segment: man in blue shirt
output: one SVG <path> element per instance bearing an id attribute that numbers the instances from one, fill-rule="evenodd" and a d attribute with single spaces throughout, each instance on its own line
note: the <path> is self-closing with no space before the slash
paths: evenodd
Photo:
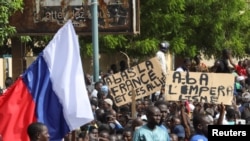
<path id="1" fill-rule="evenodd" d="M 158 100 L 160 101 L 156 101 L 154 105 L 159 108 L 159 109 L 161 113 L 161 119 L 159 125 L 166 133 L 167 131 L 167 140 L 170 141 L 170 138 L 168 132 L 168 128 L 162 123 L 166 123 L 165 122 L 167 118 L 168 113 L 168 109 L 166 101 L 162 100 Z"/>
<path id="2" fill-rule="evenodd" d="M 161 114 L 160 109 L 154 106 L 149 106 L 146 111 L 147 121 L 147 123 L 136 130 L 135 131 L 133 137 L 133 141 L 169 141 L 167 137 L 168 137 L 167 132 L 162 129 L 162 128 L 158 126 L 160 122 L 161 118 Z"/>
<path id="3" fill-rule="evenodd" d="M 193 125 L 196 132 L 195 133 L 191 138 L 190 141 L 208 141 L 208 137 L 207 139 L 208 133 L 208 125 L 213 125 L 213 122 L 210 120 L 208 115 L 200 114 L 196 114 L 198 115 L 194 115 L 193 120 Z"/>

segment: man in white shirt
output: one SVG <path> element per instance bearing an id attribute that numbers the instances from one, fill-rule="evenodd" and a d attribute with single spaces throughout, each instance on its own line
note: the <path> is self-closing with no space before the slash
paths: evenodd
<path id="1" fill-rule="evenodd" d="M 102 85 L 103 87 L 103 83 L 99 81 L 95 83 L 94 87 L 95 87 L 93 91 L 92 92 L 90 97 L 96 97 L 97 99 L 98 92 L 102 91 L 101 90 Z"/>
<path id="2" fill-rule="evenodd" d="M 166 62 L 166 57 L 165 55 L 167 52 L 170 46 L 170 43 L 166 41 L 162 41 L 159 45 L 159 49 L 157 53 L 156 52 L 156 56 L 159 61 L 161 65 L 162 70 L 166 75 L 168 68 L 168 67 L 166 63 L 167 61 Z M 155 99 L 152 97 L 155 97 L 155 95 L 154 93 L 151 97 L 151 99 Z"/>
<path id="3" fill-rule="evenodd" d="M 160 62 L 160 63 L 162 67 L 163 72 L 166 73 L 168 69 L 166 62 L 166 58 L 165 55 L 168 50 L 170 46 L 169 42 L 165 41 L 164 41 L 160 43 L 159 46 L 159 50 L 156 54 L 156 56 Z"/>
<path id="4" fill-rule="evenodd" d="M 191 60 L 189 58 L 185 58 L 182 65 L 175 70 L 175 71 L 184 72 L 188 72 L 191 66 Z"/>

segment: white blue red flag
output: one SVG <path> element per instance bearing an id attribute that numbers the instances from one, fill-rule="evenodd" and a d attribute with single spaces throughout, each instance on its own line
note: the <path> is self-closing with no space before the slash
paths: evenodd
<path id="1" fill-rule="evenodd" d="M 37 121 L 44 123 L 48 127 L 51 141 L 61 140 L 67 133 L 87 123 L 88 123 L 94 119 L 85 85 L 84 76 L 80 54 L 78 38 L 76 34 L 71 19 L 64 26 L 60 28 L 53 38 L 46 47 L 39 55 L 37 58 L 30 66 L 0 98 L 0 133 L 2 136 L 4 141 L 28 141 L 27 128 L 30 123 Z"/>

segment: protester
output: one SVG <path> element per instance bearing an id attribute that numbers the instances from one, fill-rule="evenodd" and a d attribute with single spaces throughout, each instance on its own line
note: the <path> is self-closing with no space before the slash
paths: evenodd
<path id="1" fill-rule="evenodd" d="M 247 76 L 246 68 L 247 66 L 247 59 L 246 59 L 243 61 L 239 60 L 241 61 L 238 61 L 238 64 L 235 64 L 232 59 L 232 58 L 231 54 L 229 57 L 229 61 L 230 63 L 233 67 L 236 72 L 239 76 L 243 76 L 245 79 Z"/>
<path id="2" fill-rule="evenodd" d="M 158 126 L 160 122 L 161 118 L 161 114 L 160 109 L 154 106 L 150 106 L 146 109 L 147 123 L 136 130 L 135 131 L 133 137 L 133 141 L 169 141 L 168 137 L 167 132 L 163 130 L 163 129 Z"/>
<path id="3" fill-rule="evenodd" d="M 168 67 L 166 61 L 166 57 L 165 55 L 168 50 L 170 46 L 169 42 L 165 41 L 162 41 L 159 45 L 159 49 L 156 54 L 156 56 L 158 59 L 161 65 L 163 72 L 166 73 L 168 69 Z"/>
<path id="4" fill-rule="evenodd" d="M 173 127 L 173 131 L 172 132 L 178 136 L 178 140 L 180 141 L 184 141 L 185 137 L 185 130 L 182 124 L 181 125 L 181 121 L 180 118 L 176 117 L 173 117 L 173 121 L 172 121 L 174 125 Z"/>
<path id="5" fill-rule="evenodd" d="M 191 137 L 190 141 L 208 141 L 208 125 L 212 125 L 214 124 L 210 121 L 208 116 L 204 114 L 196 114 L 195 116 L 194 114 L 193 121 L 193 125 L 195 130 L 195 134 Z"/>
<path id="6" fill-rule="evenodd" d="M 202 60 L 201 55 L 200 56 L 199 54 L 195 56 L 194 59 L 195 63 L 193 64 L 192 65 L 191 70 L 189 71 L 198 72 L 209 72 L 209 70 L 207 66 L 207 65 L 200 61 Z"/>
<path id="7" fill-rule="evenodd" d="M 28 127 L 27 131 L 30 141 L 49 141 L 50 138 L 47 126 L 45 124 L 38 122 L 33 122 L 35 123 L 31 123 Z"/>
<path id="8" fill-rule="evenodd" d="M 168 132 L 168 127 L 165 126 L 167 125 L 164 125 L 166 122 L 168 111 L 167 103 L 164 101 L 156 101 L 154 105 L 159 108 L 159 109 L 161 113 L 161 119 L 159 123 L 159 125 L 167 134 L 167 140 L 171 139 L 170 138 Z"/>
<path id="9" fill-rule="evenodd" d="M 89 137 L 87 132 L 80 132 L 77 138 L 77 141 L 89 141 Z"/>
<path id="10" fill-rule="evenodd" d="M 84 76 L 85 78 L 85 82 L 88 94 L 90 96 L 92 92 L 94 89 L 93 81 L 90 74 L 86 74 L 85 72 Z"/>
<path id="11" fill-rule="evenodd" d="M 189 70 L 191 66 L 191 62 L 190 58 L 185 58 L 182 65 L 178 67 L 175 71 L 182 72 L 186 72 L 191 71 Z"/>
<path id="12" fill-rule="evenodd" d="M 121 72 L 125 71 L 128 67 L 126 61 L 122 60 L 122 62 L 121 60 L 119 64 L 120 68 L 120 72 Z"/>
<path id="13" fill-rule="evenodd" d="M 222 55 L 220 59 L 216 60 L 213 67 L 213 72 L 220 73 L 230 73 L 231 71 L 231 69 L 228 62 L 231 55 L 231 51 L 227 49 L 223 49 L 222 51 Z"/>
<path id="14" fill-rule="evenodd" d="M 170 136 L 171 139 L 169 140 L 174 141 L 179 141 L 178 138 L 179 137 L 175 134 L 174 133 L 170 134 Z"/>
<path id="15" fill-rule="evenodd" d="M 113 140 L 138 141 L 142 140 L 149 141 L 154 141 L 158 140 L 163 141 L 177 140 L 182 141 L 207 141 L 207 131 L 208 125 L 217 124 L 235 125 L 234 119 L 246 119 L 246 123 L 250 116 L 249 103 L 248 96 L 243 89 L 250 85 L 250 80 L 248 85 L 244 85 L 240 82 L 241 87 L 238 87 L 242 90 L 238 93 L 234 104 L 231 106 L 227 106 L 223 108 L 223 104 L 219 104 L 204 103 L 197 101 L 188 100 L 184 101 L 170 101 L 165 98 L 165 85 L 162 86 L 159 92 L 154 99 L 148 95 L 142 98 L 136 99 L 136 109 L 135 113 L 131 113 L 132 109 L 131 102 L 119 107 L 115 107 L 115 103 L 120 100 L 114 97 L 110 91 L 108 86 L 104 85 L 105 83 L 101 82 L 101 88 L 98 83 L 96 83 L 97 89 L 93 90 L 101 94 L 102 97 L 93 95 L 89 98 L 92 108 L 95 120 L 88 124 L 82 126 L 90 128 L 81 128 L 82 131 L 76 135 L 78 141 L 92 141 L 97 140 L 104 141 Z M 186 72 L 193 71 L 191 68 L 191 61 L 189 58 L 185 58 L 182 65 L 180 65 L 175 71 Z M 198 64 L 200 63 L 200 56 L 196 56 L 196 63 L 197 67 L 196 72 L 201 72 L 205 73 L 209 71 L 202 70 Z M 239 78 L 237 76 L 235 80 L 236 82 Z M 248 66 L 249 72 L 248 71 L 250 77 L 250 70 Z M 228 61 L 227 57 L 223 58 Z M 221 68 L 216 71 L 220 72 Z M 135 114 L 135 117 L 131 116 Z"/>
<path id="16" fill-rule="evenodd" d="M 125 130 L 124 128 L 123 136 L 123 140 L 126 141 L 132 141 L 133 136 L 133 132 L 130 128 L 126 128 Z"/>
<path id="17" fill-rule="evenodd" d="M 5 93 L 7 90 L 14 82 L 12 78 L 13 77 L 7 77 L 5 80 L 5 88 L 1 91 L 4 91 L 1 93 Z"/>
<path id="18" fill-rule="evenodd" d="M 92 92 L 90 97 L 98 97 L 98 92 L 102 91 L 101 90 L 102 85 L 103 87 L 103 82 L 99 81 L 97 82 L 95 82 L 94 86 L 94 90 Z"/>

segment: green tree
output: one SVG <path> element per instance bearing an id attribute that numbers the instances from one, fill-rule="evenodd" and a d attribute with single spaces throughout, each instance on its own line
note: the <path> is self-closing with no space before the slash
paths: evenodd
<path id="1" fill-rule="evenodd" d="M 209 58 L 213 55 L 218 56 L 223 48 L 233 49 L 234 55 L 238 57 L 250 52 L 250 45 L 248 41 L 250 38 L 250 11 L 246 8 L 247 6 L 245 0 L 166 0 L 140 0 L 140 21 L 141 33 L 138 35 L 100 35 L 99 42 L 100 52 L 111 53 L 121 51 L 125 52 L 130 56 L 142 57 L 154 55 L 158 48 L 159 41 L 165 40 L 169 41 L 171 45 L 170 51 L 178 55 L 193 57 L 199 51 Z M 6 0 L 8 1 L 1 0 L 0 15 L 0 43 L 2 43 L 5 38 L 14 33 L 15 28 L 8 25 L 8 17 L 17 10 L 22 10 L 22 0 Z M 81 51 L 83 55 L 92 55 L 92 42 L 91 37 L 81 37 L 80 42 L 82 47 Z"/>
<path id="2" fill-rule="evenodd" d="M 155 40 L 155 38 L 161 40 L 165 39 L 170 41 L 172 46 L 171 50 L 177 54 L 180 54 L 190 56 L 194 56 L 195 53 L 200 51 L 208 57 L 212 55 L 217 55 L 224 48 L 231 48 L 237 56 L 244 54 L 248 46 L 250 18 L 249 10 L 247 10 L 245 0 L 205 0 L 169 0 L 167 1 L 151 0 L 146 1 L 141 1 L 141 32 L 140 39 L 145 40 Z"/>
<path id="3" fill-rule="evenodd" d="M 158 43 L 163 40 L 168 40 L 171 44 L 171 51 L 178 55 L 183 55 L 191 57 L 195 55 L 198 52 L 204 53 L 207 58 L 211 57 L 213 55 L 218 56 L 222 49 L 227 48 L 232 49 L 236 56 L 244 56 L 246 51 L 250 51 L 248 41 L 250 38 L 249 25 L 250 27 L 250 13 L 248 9 L 246 9 L 246 4 L 245 0 L 166 0 L 140 0 L 140 10 L 141 32 L 139 35 L 129 36 L 124 36 L 108 35 L 100 37 L 100 45 L 101 50 L 117 51 L 120 50 L 125 51 L 132 56 L 145 56 L 154 55 L 158 47 Z"/>
<path id="4" fill-rule="evenodd" d="M 5 40 L 12 35 L 14 35 L 16 31 L 14 26 L 9 25 L 9 17 L 14 13 L 19 10 L 22 10 L 23 8 L 23 0 L 0 0 L 0 45 L 3 45 Z"/>

